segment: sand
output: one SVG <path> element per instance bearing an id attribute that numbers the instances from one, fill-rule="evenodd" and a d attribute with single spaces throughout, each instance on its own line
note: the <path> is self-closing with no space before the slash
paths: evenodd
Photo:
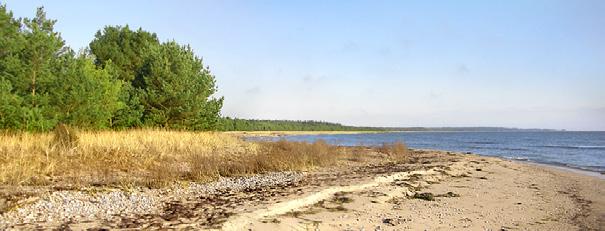
<path id="1" fill-rule="evenodd" d="M 377 178 L 368 183 L 329 188 L 308 196 L 309 200 L 300 199 L 294 204 L 287 202 L 264 209 L 233 217 L 223 226 L 225 230 L 421 230 L 599 230 L 605 229 L 605 179 L 555 168 L 528 164 L 495 158 L 466 155 L 447 167 L 436 167 L 426 171 L 419 171 L 406 174 L 393 174 L 386 178 Z M 423 193 L 443 194 L 433 200 L 414 199 L 413 195 Z M 283 213 L 285 205 L 296 212 Z M 341 192 L 335 198 L 334 191 Z M 417 175 L 413 180 L 409 175 Z"/>

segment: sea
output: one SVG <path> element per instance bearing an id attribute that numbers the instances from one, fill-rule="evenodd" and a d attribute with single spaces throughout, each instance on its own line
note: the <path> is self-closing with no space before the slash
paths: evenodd
<path id="1" fill-rule="evenodd" d="M 525 131 L 519 132 L 399 132 L 377 133 L 347 134 L 292 135 L 279 137 L 263 138 L 265 139 L 313 142 L 320 139 L 334 145 L 349 146 L 363 145 L 368 146 L 374 146 L 401 141 L 411 148 L 444 150 L 460 152 L 468 152 L 481 155 L 502 157 L 509 159 L 566 167 L 605 174 L 605 131 L 585 132 L 566 131 L 556 132 L 531 132 Z"/>

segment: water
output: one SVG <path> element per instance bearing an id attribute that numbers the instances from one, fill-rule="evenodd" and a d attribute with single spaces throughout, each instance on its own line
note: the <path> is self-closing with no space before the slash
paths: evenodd
<path id="1" fill-rule="evenodd" d="M 374 146 L 397 141 L 402 141 L 412 148 L 423 149 L 432 149 L 468 152 L 484 155 L 502 157 L 512 159 L 530 161 L 540 163 L 558 165 L 598 172 L 605 173 L 605 132 L 399 132 L 395 133 L 357 134 L 311 135 L 292 135 L 273 139 L 284 139 L 294 141 L 306 141 L 311 142 L 318 139 L 322 139 L 331 144 L 347 146 L 359 145 Z"/>

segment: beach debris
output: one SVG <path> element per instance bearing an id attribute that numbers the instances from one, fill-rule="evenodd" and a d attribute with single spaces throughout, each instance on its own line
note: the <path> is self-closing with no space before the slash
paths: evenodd
<path id="1" fill-rule="evenodd" d="M 347 209 L 342 204 L 354 202 L 353 201 L 350 197 L 344 196 L 349 193 L 342 192 L 338 192 L 334 194 L 334 197 L 329 200 L 324 200 L 320 201 L 313 206 L 325 209 L 329 211 L 347 211 Z"/>
<path id="2" fill-rule="evenodd" d="M 386 218 L 382 219 L 382 222 L 387 225 L 391 226 L 395 226 L 406 222 L 407 221 L 406 219 L 396 218 Z"/>
<path id="3" fill-rule="evenodd" d="M 428 201 L 432 201 L 436 200 L 433 198 L 435 197 L 434 194 L 433 194 L 429 192 L 424 192 L 426 193 L 416 193 L 412 198 L 416 199 L 420 199 Z"/>
<path id="4" fill-rule="evenodd" d="M 450 192 L 448 192 L 444 194 L 440 194 L 435 197 L 460 197 L 460 195 L 456 193 Z"/>
<path id="5" fill-rule="evenodd" d="M 370 190 L 368 191 L 364 191 L 359 194 L 361 195 L 373 198 L 386 196 L 388 195 L 382 192 Z"/>
<path id="6" fill-rule="evenodd" d="M 385 202 L 393 204 L 398 205 L 402 204 L 404 202 L 404 198 L 400 197 L 394 197 L 390 199 Z"/>
<path id="7" fill-rule="evenodd" d="M 354 200 L 349 197 L 345 196 L 347 193 L 342 192 L 338 192 L 334 194 L 334 199 L 333 197 L 332 202 L 339 204 L 350 203 Z"/>
<path id="8" fill-rule="evenodd" d="M 434 194 L 429 192 L 426 192 L 422 193 L 416 193 L 411 197 L 415 199 L 420 199 L 428 201 L 434 201 L 436 197 L 460 197 L 460 195 L 456 193 L 452 192 L 448 192 L 443 194 Z"/>
<path id="9" fill-rule="evenodd" d="M 276 218 L 271 218 L 273 219 L 264 219 L 260 221 L 263 223 L 273 223 L 277 224 L 282 222 L 280 220 Z"/>

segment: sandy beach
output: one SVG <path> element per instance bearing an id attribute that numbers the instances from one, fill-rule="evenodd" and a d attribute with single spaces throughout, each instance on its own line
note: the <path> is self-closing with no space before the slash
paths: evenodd
<path id="1" fill-rule="evenodd" d="M 433 166 L 402 174 L 385 174 L 386 178 L 377 177 L 369 181 L 362 181 L 326 189 L 306 197 L 297 199 L 299 203 L 292 203 L 288 208 L 296 211 L 274 216 L 273 219 L 259 219 L 266 213 L 281 209 L 279 205 L 244 215 L 239 219 L 231 219 L 226 228 L 233 230 L 244 229 L 264 230 L 408 230 L 600 230 L 605 226 L 605 202 L 604 197 L 605 181 L 601 178 L 588 176 L 573 172 L 549 167 L 473 155 L 456 155 L 452 158 L 440 157 L 432 161 Z M 431 153 L 443 157 L 443 153 Z"/>
<path id="2" fill-rule="evenodd" d="M 68 202 L 77 207 L 90 203 L 97 206 L 105 202 L 97 198 L 108 198 L 117 191 L 90 193 L 76 198 L 62 191 L 46 192 L 23 200 L 18 207 L 2 214 L 0 224 L 5 229 L 39 229 L 54 228 L 80 230 L 91 229 L 175 229 L 252 230 L 602 230 L 605 225 L 605 180 L 601 177 L 551 167 L 476 155 L 441 151 L 415 150 L 407 161 L 402 163 L 381 161 L 381 154 L 359 146 L 354 151 L 363 154 L 332 167 L 304 173 L 263 175 L 230 179 L 223 179 L 223 183 L 215 184 L 213 190 L 203 189 L 206 185 L 192 185 L 176 189 L 148 190 L 126 193 L 134 205 L 146 199 L 155 198 L 150 206 L 137 210 L 123 208 L 117 209 L 109 216 L 83 215 L 81 210 L 69 207 Z M 44 215 L 44 208 L 72 211 L 61 217 Z M 62 192 L 63 200 L 50 200 Z"/>
<path id="3" fill-rule="evenodd" d="M 491 158 L 469 156 L 445 169 L 434 168 L 428 171 L 421 171 L 407 175 L 397 176 L 390 180 L 374 186 L 348 190 L 301 209 L 297 212 L 279 216 L 272 223 L 248 219 L 243 227 L 261 230 L 305 229 L 334 230 L 515 230 L 600 230 L 604 226 L 605 212 L 603 190 L 605 185 L 603 180 L 557 169 Z M 432 198 L 420 198 L 421 193 L 432 193 Z M 413 177 L 416 173 L 421 176 Z"/>

